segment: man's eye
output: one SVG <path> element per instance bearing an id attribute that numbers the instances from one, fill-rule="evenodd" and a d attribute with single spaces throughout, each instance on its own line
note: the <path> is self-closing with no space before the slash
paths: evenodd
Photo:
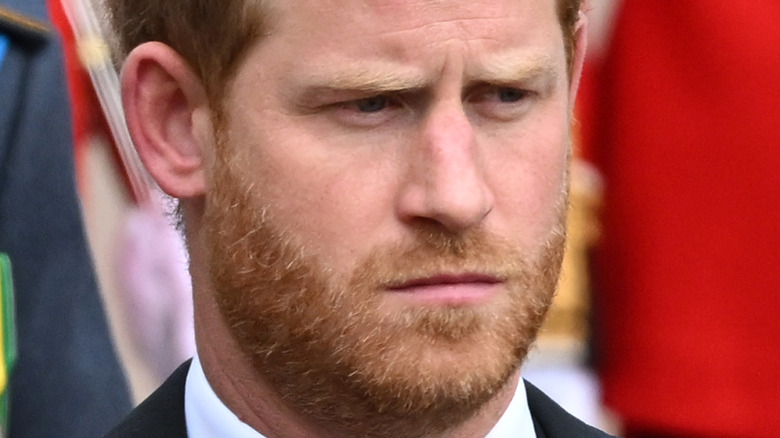
<path id="1" fill-rule="evenodd" d="M 477 112 L 488 119 L 504 121 L 516 120 L 522 117 L 528 112 L 532 110 L 539 99 L 539 93 L 532 88 L 526 88 L 501 85 L 494 85 L 488 84 L 472 91 L 467 98 L 469 103 L 473 105 Z"/>
<path id="2" fill-rule="evenodd" d="M 507 87 L 502 87 L 497 90 L 498 99 L 502 102 L 507 103 L 511 103 L 519 101 L 528 96 L 528 91 L 520 89 Z"/>
<path id="3" fill-rule="evenodd" d="M 346 97 L 336 103 L 330 104 L 325 107 L 332 116 L 341 123 L 357 127 L 376 127 L 388 123 L 401 115 L 405 107 L 404 102 L 402 97 L 391 93 L 356 98 L 352 99 Z"/>
<path id="4" fill-rule="evenodd" d="M 389 103 L 389 99 L 385 96 L 374 96 L 362 99 L 355 101 L 355 105 L 357 109 L 361 112 L 367 113 L 378 112 L 383 110 L 388 107 Z"/>

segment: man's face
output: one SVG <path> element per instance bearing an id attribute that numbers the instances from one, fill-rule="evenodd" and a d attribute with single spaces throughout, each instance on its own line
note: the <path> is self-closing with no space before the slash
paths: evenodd
<path id="1" fill-rule="evenodd" d="M 213 286 L 224 317 L 260 377 L 294 407 L 316 421 L 350 424 L 351 432 L 413 436 L 444 429 L 474 413 L 515 375 L 554 292 L 563 244 L 570 97 L 563 41 L 553 0 L 511 0 L 456 2 L 421 0 L 320 0 L 306 3 L 278 2 L 270 35 L 254 46 L 227 92 L 204 219 Z M 406 425 L 406 429 L 388 430 L 382 422 Z"/>

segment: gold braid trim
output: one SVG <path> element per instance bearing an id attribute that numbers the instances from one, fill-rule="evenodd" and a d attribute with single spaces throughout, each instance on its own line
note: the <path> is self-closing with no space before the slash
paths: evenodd
<path id="1" fill-rule="evenodd" d="M 48 26 L 44 23 L 35 19 L 23 15 L 4 7 L 0 6 L 0 24 L 5 23 L 15 27 L 20 28 L 37 33 L 48 33 L 50 30 Z"/>

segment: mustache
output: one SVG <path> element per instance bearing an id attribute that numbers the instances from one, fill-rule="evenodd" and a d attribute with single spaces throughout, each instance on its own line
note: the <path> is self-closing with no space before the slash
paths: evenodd
<path id="1" fill-rule="evenodd" d="M 360 264 L 352 281 L 353 284 L 372 284 L 374 288 L 390 289 L 422 279 L 437 276 L 466 276 L 483 278 L 498 282 L 507 281 L 522 272 L 530 272 L 536 264 L 520 248 L 518 244 L 513 244 L 506 239 L 479 228 L 456 234 L 434 225 L 423 225 L 416 228 L 412 237 L 400 242 L 375 248 Z M 554 245 L 565 237 L 557 230 L 549 240 L 548 245 Z"/>

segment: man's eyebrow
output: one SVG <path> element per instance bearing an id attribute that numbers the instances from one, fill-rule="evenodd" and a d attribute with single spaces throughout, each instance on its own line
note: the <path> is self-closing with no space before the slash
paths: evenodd
<path id="1" fill-rule="evenodd" d="M 343 90 L 382 93 L 380 92 L 408 91 L 423 88 L 428 81 L 419 70 L 394 63 L 359 61 L 339 63 L 335 68 L 324 70 L 314 70 L 299 81 L 299 88 L 306 90 Z"/>
<path id="2" fill-rule="evenodd" d="M 556 82 L 560 73 L 554 61 L 549 55 L 543 54 L 529 53 L 525 51 L 518 51 L 514 52 L 504 52 L 494 55 L 487 55 L 481 58 L 468 72 L 469 80 L 478 81 L 504 83 L 522 82 L 539 78 L 543 78 L 552 83 Z"/>

